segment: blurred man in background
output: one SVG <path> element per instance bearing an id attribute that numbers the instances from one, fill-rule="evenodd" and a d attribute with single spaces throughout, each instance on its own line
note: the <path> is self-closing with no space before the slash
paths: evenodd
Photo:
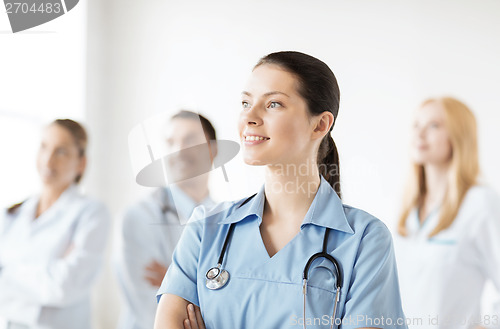
<path id="1" fill-rule="evenodd" d="M 120 231 L 122 242 L 118 252 L 116 271 L 126 304 L 118 326 L 119 329 L 149 329 L 153 327 L 156 309 L 156 293 L 161 284 L 172 258 L 172 254 L 184 227 L 195 207 L 199 205 L 210 206 L 214 204 L 209 194 L 208 183 L 208 175 L 217 151 L 211 141 L 216 141 L 216 131 L 208 119 L 196 113 L 183 110 L 173 116 L 167 124 L 166 135 L 167 156 L 165 158 L 166 169 L 165 173 L 168 186 L 159 188 L 142 200 L 130 207 L 125 213 Z"/>

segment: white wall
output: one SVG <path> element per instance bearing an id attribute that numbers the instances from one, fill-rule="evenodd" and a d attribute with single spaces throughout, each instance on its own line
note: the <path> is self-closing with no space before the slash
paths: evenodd
<path id="1" fill-rule="evenodd" d="M 56 118 L 72 118 L 78 120 L 84 119 L 85 107 L 85 71 L 86 53 L 85 49 L 86 29 L 86 3 L 82 2 L 78 7 L 57 19 L 35 28 L 14 34 L 11 32 L 8 17 L 2 9 L 0 13 L 0 149 L 1 153 L 0 170 L 0 207 L 23 200 L 30 194 L 37 191 L 39 187 L 35 164 L 35 156 L 38 148 L 41 127 Z"/>
<path id="2" fill-rule="evenodd" d="M 340 114 L 334 133 L 341 157 L 342 179 L 346 203 L 368 210 L 393 227 L 397 214 L 402 186 L 408 163 L 408 141 L 412 112 L 425 97 L 444 94 L 458 97 L 473 109 L 478 119 L 480 131 L 480 153 L 483 171 L 487 181 L 500 192 L 500 157 L 496 151 L 500 136 L 500 100 L 497 96 L 500 85 L 500 42 L 500 1 L 419 0 L 407 1 L 334 1 L 328 0 L 296 1 L 173 1 L 89 0 L 88 45 L 87 117 L 92 128 L 92 138 L 100 142 L 93 149 L 92 178 L 88 188 L 108 202 L 116 218 L 127 205 L 148 190 L 135 185 L 127 153 L 127 134 L 134 125 L 160 111 L 191 107 L 205 114 L 215 123 L 220 138 L 237 140 L 235 124 L 240 109 L 239 97 L 244 81 L 258 58 L 270 52 L 280 50 L 298 50 L 314 55 L 328 63 L 337 76 L 342 94 Z M 258 175 L 259 171 L 248 169 L 237 159 L 227 165 L 233 196 L 247 195 L 261 183 L 247 172 Z M 111 328 L 117 315 L 117 290 L 110 275 L 102 284 L 105 307 L 99 317 L 102 328 Z"/>

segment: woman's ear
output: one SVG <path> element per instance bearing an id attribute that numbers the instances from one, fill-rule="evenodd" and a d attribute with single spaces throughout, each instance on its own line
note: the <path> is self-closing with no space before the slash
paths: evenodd
<path id="1" fill-rule="evenodd" d="M 210 157 L 212 164 L 218 152 L 217 142 L 214 140 L 210 140 L 208 143 Z"/>
<path id="2" fill-rule="evenodd" d="M 84 173 L 86 168 L 87 162 L 87 157 L 84 155 L 80 157 L 80 161 L 78 167 L 79 171 L 79 175 L 82 176 L 83 176 Z"/>
<path id="3" fill-rule="evenodd" d="M 313 139 L 322 139 L 330 130 L 334 122 L 334 116 L 331 112 L 327 111 L 324 111 L 324 112 L 317 116 L 315 122 L 315 126 L 313 132 Z"/>

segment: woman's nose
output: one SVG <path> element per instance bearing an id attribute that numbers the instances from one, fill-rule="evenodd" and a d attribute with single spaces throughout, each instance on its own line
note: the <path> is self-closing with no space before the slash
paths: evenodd
<path id="1" fill-rule="evenodd" d="M 243 115 L 242 119 L 246 125 L 258 125 L 262 124 L 262 119 L 257 106 L 255 105 L 244 111 L 243 112 L 242 116 Z"/>
<path id="2" fill-rule="evenodd" d="M 54 163 L 54 152 L 42 151 L 40 151 L 40 155 L 39 155 L 41 162 L 41 164 L 45 166 L 50 168 Z"/>
<path id="3" fill-rule="evenodd" d="M 56 156 L 55 152 L 50 152 L 47 159 L 47 164 L 49 167 L 53 166 L 56 161 Z"/>
<path id="4" fill-rule="evenodd" d="M 424 127 L 420 125 L 415 125 L 413 130 L 413 134 L 415 138 L 420 139 L 426 138 L 425 137 L 426 130 L 425 127 Z"/>
<path id="5" fill-rule="evenodd" d="M 421 127 L 418 131 L 418 137 L 421 139 L 425 139 L 427 134 L 427 128 L 425 127 Z"/>

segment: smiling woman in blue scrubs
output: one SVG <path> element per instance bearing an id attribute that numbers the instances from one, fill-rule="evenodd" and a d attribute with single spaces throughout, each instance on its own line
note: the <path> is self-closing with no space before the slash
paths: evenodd
<path id="1" fill-rule="evenodd" d="M 400 300 L 397 273 L 391 237 L 385 225 L 368 213 L 342 204 L 340 197 L 338 154 L 330 133 L 338 113 L 340 93 L 335 76 L 325 63 L 311 56 L 296 52 L 280 52 L 267 55 L 256 65 L 243 92 L 239 129 L 246 164 L 266 166 L 265 184 L 255 196 L 234 202 L 221 204 L 210 210 L 198 207 L 185 230 L 174 253 L 172 263 L 158 293 L 159 304 L 155 322 L 155 329 L 166 328 L 301 328 L 306 324 L 308 328 L 330 328 L 332 324 L 342 328 L 406 328 Z M 229 272 L 229 281 L 222 288 L 214 290 L 207 288 L 207 271 L 216 265 L 229 232 L 229 238 L 220 267 Z M 307 295 L 303 294 L 303 271 L 310 257 L 323 249 L 338 262 L 340 274 L 335 269 L 333 263 L 323 257 L 313 261 L 308 272 Z M 341 287 L 338 304 L 334 310 L 338 282 Z"/>

